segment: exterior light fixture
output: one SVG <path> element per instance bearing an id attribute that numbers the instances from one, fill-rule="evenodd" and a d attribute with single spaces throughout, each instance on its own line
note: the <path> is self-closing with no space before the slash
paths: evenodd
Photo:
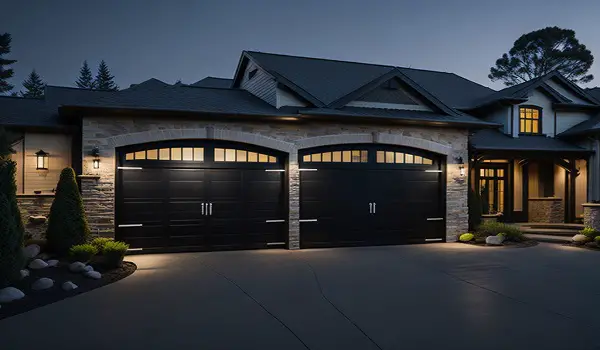
<path id="1" fill-rule="evenodd" d="M 460 176 L 463 177 L 465 176 L 465 167 L 464 163 L 463 158 L 459 156 L 460 157 L 456 157 L 455 159 L 457 163 L 459 168 Z"/>
<path id="2" fill-rule="evenodd" d="M 49 154 L 43 150 L 39 150 L 39 151 L 35 153 L 37 159 L 36 164 L 36 170 L 48 170 L 48 158 Z"/>
<path id="3" fill-rule="evenodd" d="M 91 155 L 95 158 L 93 158 L 93 168 L 95 169 L 99 169 L 100 165 L 100 153 L 98 147 L 96 147 L 91 151 Z"/>

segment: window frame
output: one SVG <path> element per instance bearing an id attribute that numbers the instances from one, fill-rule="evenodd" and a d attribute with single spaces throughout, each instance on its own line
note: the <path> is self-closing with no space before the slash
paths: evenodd
<path id="1" fill-rule="evenodd" d="M 543 123 L 542 124 L 543 116 L 543 108 L 538 106 L 532 105 L 519 105 L 518 116 L 519 117 L 518 122 L 518 135 L 543 135 L 543 127 L 542 129 Z M 523 119 L 525 121 L 530 120 L 532 121 L 532 131 L 533 129 L 533 121 L 537 120 L 538 124 L 538 131 L 536 132 L 530 131 L 532 132 L 527 132 L 521 129 L 521 122 Z M 538 119 L 530 118 L 526 118 L 527 114 L 526 113 L 524 119 L 521 115 L 521 111 L 525 109 L 534 110 L 538 111 Z"/>

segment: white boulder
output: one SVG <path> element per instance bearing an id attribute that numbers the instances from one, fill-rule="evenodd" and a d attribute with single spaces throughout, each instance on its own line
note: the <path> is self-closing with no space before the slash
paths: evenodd
<path id="1" fill-rule="evenodd" d="M 87 272 L 94 271 L 94 268 L 90 265 L 86 265 L 88 266 L 85 266 L 83 271 L 81 272 Z"/>
<path id="2" fill-rule="evenodd" d="M 65 291 L 70 291 L 75 289 L 79 287 L 71 281 L 67 281 L 62 284 L 62 289 Z"/>
<path id="3" fill-rule="evenodd" d="M 28 266 L 31 269 L 42 269 L 47 267 L 48 265 L 47 263 L 40 259 L 36 259 L 32 261 L 31 261 Z"/>
<path id="4" fill-rule="evenodd" d="M 32 289 L 35 290 L 44 290 L 50 288 L 54 285 L 54 281 L 52 279 L 43 277 L 39 279 L 32 284 Z"/>
<path id="5" fill-rule="evenodd" d="M 503 237 L 495 236 L 490 236 L 486 237 L 486 244 L 490 245 L 499 246 L 503 245 Z"/>
<path id="6" fill-rule="evenodd" d="M 33 258 L 37 256 L 40 252 L 40 246 L 36 244 L 32 244 L 23 248 L 23 255 L 27 258 Z"/>
<path id="7" fill-rule="evenodd" d="M 25 269 L 21 269 L 23 270 L 20 270 L 20 275 L 22 280 L 23 279 L 29 276 L 30 274 L 29 270 Z"/>
<path id="8" fill-rule="evenodd" d="M 26 296 L 25 295 L 22 291 L 16 288 L 12 287 L 5 287 L 7 288 L 0 289 L 0 303 L 8 303 L 17 300 L 21 299 Z"/>
<path id="9" fill-rule="evenodd" d="M 590 239 L 586 236 L 582 234 L 577 234 L 571 238 L 574 243 L 578 243 L 583 244 L 589 241 Z"/>
<path id="10" fill-rule="evenodd" d="M 69 269 L 71 272 L 78 273 L 84 271 L 86 265 L 84 263 L 80 262 L 74 262 L 69 265 Z"/>
<path id="11" fill-rule="evenodd" d="M 58 265 L 59 261 L 55 259 L 51 260 L 49 260 L 47 261 L 48 267 L 56 267 Z"/>
<path id="12" fill-rule="evenodd" d="M 96 280 L 101 278 L 102 277 L 100 273 L 96 271 L 89 271 L 84 273 L 84 276 L 92 279 L 96 279 Z"/>

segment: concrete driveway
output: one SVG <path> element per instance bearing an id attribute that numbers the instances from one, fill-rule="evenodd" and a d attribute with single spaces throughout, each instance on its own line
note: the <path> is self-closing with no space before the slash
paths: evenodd
<path id="1" fill-rule="evenodd" d="M 140 267 L 132 276 L 116 283 L 0 322 L 0 348 L 5 349 L 222 349 L 462 349 L 566 349 L 600 349 L 600 308 L 599 252 L 542 244 L 536 247 L 523 249 L 501 249 L 474 247 L 458 244 L 431 244 L 431 245 L 286 251 L 282 250 L 146 255 L 128 257 Z"/>

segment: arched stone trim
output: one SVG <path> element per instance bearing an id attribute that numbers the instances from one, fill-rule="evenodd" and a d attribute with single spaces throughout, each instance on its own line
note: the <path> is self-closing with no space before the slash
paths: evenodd
<path id="1" fill-rule="evenodd" d="M 136 144 L 160 141 L 184 139 L 209 139 L 224 140 L 247 143 L 286 152 L 290 155 L 290 161 L 296 157 L 296 148 L 294 144 L 258 134 L 232 130 L 209 127 L 204 127 L 206 128 L 155 130 L 119 135 L 108 138 L 109 145 L 113 147 L 119 147 Z"/>
<path id="2" fill-rule="evenodd" d="M 440 143 L 423 139 L 398 134 L 378 133 L 362 134 L 341 134 L 321 136 L 306 138 L 296 141 L 297 148 L 300 149 L 339 144 L 364 143 L 377 143 L 388 144 L 411 147 L 419 149 L 425 150 L 444 155 L 450 155 L 452 151 L 452 147 Z"/>

